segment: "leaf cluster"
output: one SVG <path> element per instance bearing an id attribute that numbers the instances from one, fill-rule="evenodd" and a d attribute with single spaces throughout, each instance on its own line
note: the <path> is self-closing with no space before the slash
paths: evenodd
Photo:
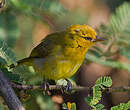
<path id="1" fill-rule="evenodd" d="M 102 108 L 104 108 L 104 105 L 100 104 L 98 104 L 101 99 L 102 95 L 102 90 L 105 90 L 106 87 L 110 87 L 112 84 L 112 79 L 110 77 L 106 76 L 107 77 L 101 77 L 97 79 L 95 85 L 93 87 L 93 96 L 89 96 L 85 99 L 88 104 L 94 109 L 92 110 L 106 110 Z"/>
<path id="2" fill-rule="evenodd" d="M 112 79 L 110 77 L 106 76 L 105 77 L 101 77 L 97 79 L 95 85 L 93 87 L 93 96 L 89 96 L 85 98 L 85 101 L 91 106 L 93 110 L 106 110 L 104 107 L 104 105 L 99 103 L 102 97 L 102 93 L 104 89 L 105 91 L 106 87 L 111 87 L 112 83 Z M 130 108 L 130 101 L 126 102 L 128 103 L 120 103 L 119 105 L 111 107 L 111 109 L 109 110 L 129 110 Z"/>
<path id="3" fill-rule="evenodd" d="M 120 103 L 119 105 L 112 107 L 111 106 L 111 110 L 129 110 L 130 108 L 130 101 L 126 102 L 128 103 Z"/>
<path id="4" fill-rule="evenodd" d="M 87 54 L 86 58 L 89 60 L 94 62 L 94 61 L 100 64 L 108 66 L 115 68 L 122 69 L 126 69 L 124 70 L 130 71 L 129 68 L 130 64 L 128 63 L 124 63 L 117 61 L 116 56 L 121 55 L 125 56 L 128 60 L 130 57 L 130 35 L 130 29 L 129 31 L 130 25 L 130 3 L 126 2 L 116 9 L 115 13 L 113 13 L 110 17 L 110 18 L 109 22 L 107 26 L 103 24 L 97 29 L 99 36 L 105 37 L 106 41 L 101 44 L 103 45 L 100 45 L 96 46 L 89 51 L 89 57 Z"/>

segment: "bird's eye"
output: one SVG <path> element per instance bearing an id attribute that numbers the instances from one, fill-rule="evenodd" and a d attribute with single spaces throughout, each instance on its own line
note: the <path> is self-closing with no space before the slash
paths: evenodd
<path id="1" fill-rule="evenodd" d="M 92 38 L 90 37 L 85 37 L 84 36 L 85 40 L 90 40 L 91 42 Z"/>

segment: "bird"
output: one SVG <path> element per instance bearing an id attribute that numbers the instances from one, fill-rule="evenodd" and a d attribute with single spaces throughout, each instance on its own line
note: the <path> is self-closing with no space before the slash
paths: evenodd
<path id="1" fill-rule="evenodd" d="M 86 53 L 87 53 L 89 48 L 95 44 L 97 42 L 105 40 L 97 35 L 96 31 L 90 26 L 85 24 L 81 25 L 79 24 L 75 24 L 77 25 L 72 25 L 65 29 L 64 31 L 58 32 L 53 33 L 46 36 L 37 46 L 33 48 L 29 56 L 29 57 L 23 59 L 18 61 L 17 64 L 17 66 L 25 65 L 33 67 L 37 74 L 38 75 L 46 80 L 54 80 L 56 81 L 62 79 L 67 79 L 74 75 L 80 67 L 82 64 L 85 58 Z M 12 63 L 12 65 L 10 65 L 10 68 L 14 68 L 15 67 Z"/>

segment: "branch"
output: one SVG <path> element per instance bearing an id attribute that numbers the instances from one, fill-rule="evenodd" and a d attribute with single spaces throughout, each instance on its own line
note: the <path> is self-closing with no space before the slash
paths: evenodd
<path id="1" fill-rule="evenodd" d="M 0 70 L 0 92 L 3 98 L 8 106 L 10 110 L 25 110 L 23 106 L 22 105 L 22 104 L 16 95 L 11 86 L 9 83 L 9 80 L 5 77 L 4 73 Z"/>
<path id="2" fill-rule="evenodd" d="M 30 85 L 18 84 L 11 82 L 12 87 L 25 90 L 28 90 L 41 89 L 44 91 L 45 91 L 44 88 L 44 86 L 40 85 Z M 103 91 L 106 92 L 126 92 L 130 91 L 130 87 L 126 86 L 128 87 L 119 87 L 107 88 Z M 75 86 L 71 89 L 75 91 L 80 91 L 84 90 L 91 91 L 92 89 L 92 87 L 87 87 L 79 86 Z M 60 90 L 65 88 L 68 86 L 58 85 L 49 85 L 49 88 L 47 89 L 52 90 Z"/>

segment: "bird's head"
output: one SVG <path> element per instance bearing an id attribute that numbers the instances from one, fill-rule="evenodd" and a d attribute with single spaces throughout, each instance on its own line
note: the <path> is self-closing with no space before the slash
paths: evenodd
<path id="1" fill-rule="evenodd" d="M 87 25 L 82 25 L 76 24 L 78 25 L 73 25 L 68 28 L 68 30 L 70 34 L 71 37 L 73 37 L 73 39 L 77 41 L 80 46 L 89 48 L 90 47 L 95 44 L 95 43 L 99 41 L 103 41 L 104 39 L 100 37 L 98 37 L 94 29 Z"/>

